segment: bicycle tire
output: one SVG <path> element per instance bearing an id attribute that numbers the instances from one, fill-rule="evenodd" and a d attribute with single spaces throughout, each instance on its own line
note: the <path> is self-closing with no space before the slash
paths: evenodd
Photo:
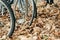
<path id="1" fill-rule="evenodd" d="M 31 26 L 34 18 L 37 18 L 37 9 L 36 4 L 34 0 L 32 0 L 33 4 L 33 11 L 32 18 L 29 25 Z"/>
<path id="2" fill-rule="evenodd" d="M 26 8 L 25 11 L 26 11 L 25 16 L 28 16 L 28 7 L 29 6 L 25 5 L 22 4 L 25 3 L 23 4 L 27 4 L 29 3 L 29 4 L 32 5 L 32 15 L 29 23 L 29 26 L 31 26 L 34 18 L 37 18 L 37 9 L 36 4 L 34 0 L 29 0 L 28 1 L 28 3 L 26 3 L 26 1 L 23 2 L 23 3 L 21 1 L 21 5 L 19 6 L 22 6 L 21 9 L 22 7 L 22 10 L 20 10 L 21 13 L 25 13 L 23 12 L 25 10 L 23 10 L 25 8 Z M 32 4 L 31 4 L 30 4 L 29 1 L 31 1 Z M 24 8 L 23 8 L 23 6 L 26 6 Z"/>
<path id="3" fill-rule="evenodd" d="M 34 0 L 31 0 L 32 4 L 32 12 L 33 10 L 32 15 L 29 25 L 30 26 L 31 26 L 33 22 L 34 18 L 37 18 L 37 9 L 36 4 Z M 28 11 L 28 7 L 26 8 L 27 10 Z M 27 13 L 26 15 L 28 16 L 28 12 Z"/>
<path id="4" fill-rule="evenodd" d="M 15 18 L 14 13 L 10 5 L 4 0 L 0 0 L 0 4 L 1 3 L 6 7 L 9 12 L 11 20 L 10 30 L 8 31 L 7 35 L 8 37 L 12 36 L 13 33 L 15 29 Z"/>

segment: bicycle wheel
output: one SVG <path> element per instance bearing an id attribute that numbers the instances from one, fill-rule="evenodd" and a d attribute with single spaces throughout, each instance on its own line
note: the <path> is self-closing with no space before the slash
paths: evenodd
<path id="1" fill-rule="evenodd" d="M 0 9 L 0 10 L 5 10 L 0 12 L 0 37 L 4 36 L 4 35 L 9 36 L 9 37 L 12 36 L 13 33 L 15 28 L 15 17 L 14 17 L 14 13 L 13 10 L 11 9 L 11 6 L 6 2 L 6 0 L 0 0 L 0 4 L 2 5 L 0 7 L 2 6 L 2 9 Z M 3 14 L 2 16 L 1 14 Z M 4 7 L 4 8 L 3 7 Z M 3 13 L 2 13 L 3 12 Z"/>
<path id="2" fill-rule="evenodd" d="M 26 23 L 31 26 L 31 25 L 33 21 L 33 19 L 37 17 L 37 10 L 36 5 L 34 1 L 35 0 L 20 0 L 20 8 L 21 16 L 24 20 L 23 19 L 24 23 Z M 20 18 L 20 20 L 21 20 L 21 19 Z"/>

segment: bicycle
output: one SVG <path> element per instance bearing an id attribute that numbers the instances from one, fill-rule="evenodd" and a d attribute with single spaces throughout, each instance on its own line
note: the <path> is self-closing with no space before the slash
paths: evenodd
<path id="1" fill-rule="evenodd" d="M 1 35 L 2 36 L 2 35 L 6 35 L 9 36 L 9 37 L 12 36 L 13 33 L 15 29 L 15 21 L 16 21 L 14 13 L 15 10 L 13 11 L 13 9 L 11 8 L 11 4 L 13 4 L 13 2 L 14 0 L 11 1 L 10 0 L 0 0 L 0 2 L 1 4 L 0 4 L 1 6 L 0 7 L 2 7 L 2 9 L 0 9 L 1 11 L 0 11 L 0 18 L 1 20 L 0 20 L 0 24 L 4 25 L 2 26 L 2 29 L 0 29 L 1 31 L 4 30 L 4 32 L 0 34 L 3 34 Z M 29 25 L 31 25 L 33 21 L 33 19 L 37 17 L 37 8 L 36 8 L 36 5 L 35 3 L 34 0 L 31 0 L 32 4 L 30 4 L 28 0 L 26 0 L 23 2 L 22 0 L 20 0 L 20 4 L 19 5 L 22 6 L 20 9 L 22 8 L 22 10 L 24 10 L 25 12 L 22 11 L 20 10 L 24 14 L 24 17 L 23 18 L 25 18 L 26 15 L 28 18 L 31 18 L 29 19 Z M 32 11 L 30 17 L 29 17 L 29 14 L 28 13 L 29 13 L 29 11 L 28 12 L 29 8 L 28 8 L 30 5 L 32 5 Z M 18 2 L 18 0 L 16 1 L 16 6 Z M 3 9 L 5 12 L 3 12 Z M 6 28 L 5 31 L 4 28 Z M 7 28 L 8 28 L 8 31 L 7 31 Z M 4 20 L 3 22 L 2 20 Z M 7 26 L 5 26 L 6 24 Z M 25 6 L 24 5 L 25 4 Z M 25 9 L 24 8 L 25 7 Z M 1 14 L 3 14 L 1 15 Z M 29 3 L 29 4 L 28 4 Z M 24 6 L 24 7 L 23 6 Z M 31 7 L 30 7 L 31 8 Z M 4 9 L 5 9 L 5 10 Z M 26 10 L 26 11 L 25 10 Z M 31 20 L 30 19 L 31 19 Z M 8 25 L 7 24 L 8 24 Z M 6 32 L 7 31 L 7 32 Z M 5 32 L 6 32 L 6 33 Z"/>

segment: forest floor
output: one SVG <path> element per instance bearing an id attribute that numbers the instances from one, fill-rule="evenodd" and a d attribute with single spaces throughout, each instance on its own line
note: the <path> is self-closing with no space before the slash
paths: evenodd
<path id="1" fill-rule="evenodd" d="M 1 40 L 60 40 L 60 2 L 59 2 L 56 4 L 49 5 L 48 3 L 47 6 L 45 2 L 41 2 L 43 3 L 38 3 L 37 8 L 37 19 L 34 19 L 34 20 L 31 26 L 25 25 L 27 26 L 23 25 L 22 25 L 15 23 L 17 24 L 16 27 L 16 28 L 11 38 L 7 38 L 9 37 L 5 38 L 5 36 L 0 39 Z M 19 13 L 17 11 L 16 18 L 19 18 Z"/>

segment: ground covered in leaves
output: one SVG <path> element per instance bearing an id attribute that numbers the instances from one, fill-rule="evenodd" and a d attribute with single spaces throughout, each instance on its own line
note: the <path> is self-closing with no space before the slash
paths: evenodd
<path id="1" fill-rule="evenodd" d="M 40 3 L 36 3 L 38 4 L 37 7 L 37 13 L 38 11 L 37 15 L 38 13 L 37 18 L 36 20 L 35 18 L 31 26 L 25 25 L 21 25 L 17 23 L 16 24 L 16 28 L 11 38 L 8 38 L 8 37 L 5 39 L 5 36 L 0 39 L 10 40 L 60 40 L 60 2 L 59 2 L 56 4 L 49 5 L 48 3 L 46 6 L 46 2 L 42 2 Z M 17 11 L 16 19 L 19 18 L 19 13 Z"/>

